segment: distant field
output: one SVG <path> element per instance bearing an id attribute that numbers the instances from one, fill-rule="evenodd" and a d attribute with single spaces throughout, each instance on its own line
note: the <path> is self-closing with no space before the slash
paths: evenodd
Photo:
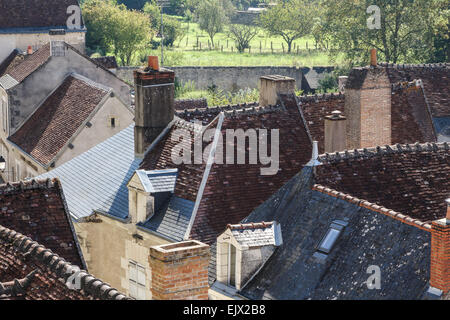
<path id="1" fill-rule="evenodd" d="M 219 33 L 214 37 L 215 49 L 209 42 L 209 37 L 205 32 L 201 31 L 196 23 L 190 23 L 189 26 L 189 31 L 183 39 L 177 40 L 172 48 L 165 48 L 166 61 L 165 65 L 170 66 L 300 66 L 326 66 L 332 64 L 326 51 L 315 50 L 314 40 L 310 38 L 303 38 L 296 41 L 291 53 L 287 54 L 287 45 L 284 44 L 284 54 L 281 37 L 269 37 L 264 31 L 260 29 L 258 34 L 251 43 L 251 52 L 247 51 L 241 54 L 237 52 L 235 45 L 226 32 Z M 146 49 L 136 55 L 132 64 L 142 64 L 145 60 L 145 56 L 152 54 L 160 56 L 160 49 L 156 50 Z M 188 24 L 183 21 L 183 25 L 187 30 Z"/>

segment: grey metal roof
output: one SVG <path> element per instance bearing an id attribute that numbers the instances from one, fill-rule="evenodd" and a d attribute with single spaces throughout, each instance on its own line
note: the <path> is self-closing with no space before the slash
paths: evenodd
<path id="1" fill-rule="evenodd" d="M 421 298 L 428 288 L 430 265 L 430 233 L 378 213 L 336 198 L 310 189 L 312 168 L 307 167 L 284 186 L 269 200 L 254 211 L 243 223 L 276 220 L 281 224 L 283 236 L 283 245 L 279 247 L 260 271 L 240 293 L 251 299 L 279 299 L 283 300 L 296 299 L 417 299 Z M 320 259 L 314 257 L 319 243 L 335 220 L 344 220 L 348 218 L 348 222 L 329 254 Z M 370 275 L 367 270 L 371 266 L 379 266 L 381 273 L 381 290 L 371 290 L 366 286 Z"/>
<path id="2" fill-rule="evenodd" d="M 232 234 L 238 243 L 244 246 L 252 247 L 256 247 L 269 245 L 278 246 L 282 244 L 281 231 L 280 226 L 277 222 L 273 222 L 268 225 L 264 226 L 261 224 L 257 224 L 255 228 L 251 225 L 233 225 L 229 226 Z"/>
<path id="3" fill-rule="evenodd" d="M 107 214 L 120 219 L 126 219 L 128 215 L 128 194 L 127 183 L 140 165 L 141 159 L 135 159 L 134 146 L 134 123 L 127 128 L 91 149 L 51 171 L 37 178 L 49 178 L 57 177 L 61 180 L 70 213 L 76 220 L 89 216 L 95 211 Z"/>
<path id="4" fill-rule="evenodd" d="M 136 171 L 137 174 L 146 192 L 152 193 L 165 192 L 174 192 L 178 173 L 178 169 L 168 169 L 164 170 L 154 170 L 150 171 L 140 170 Z"/>
<path id="5" fill-rule="evenodd" d="M 8 90 L 20 83 L 8 74 L 4 75 L 5 76 L 0 77 L 0 86 L 1 86 L 6 90 Z"/>
<path id="6" fill-rule="evenodd" d="M 438 138 L 438 142 L 450 142 L 450 117 L 440 117 L 438 118 L 433 118 L 433 122 L 435 127 L 437 136 Z"/>
<path id="7" fill-rule="evenodd" d="M 152 217 L 144 223 L 137 225 L 145 229 L 151 230 L 175 241 L 183 241 L 192 213 L 195 203 L 192 201 L 187 200 L 174 196 L 173 195 L 168 203 Z"/>

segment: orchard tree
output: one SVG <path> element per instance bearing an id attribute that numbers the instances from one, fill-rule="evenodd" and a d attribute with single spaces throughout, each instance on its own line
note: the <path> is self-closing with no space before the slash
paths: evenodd
<path id="1" fill-rule="evenodd" d="M 277 36 L 281 36 L 288 46 L 288 52 L 291 52 L 293 41 L 302 37 L 309 35 L 312 29 L 313 21 L 316 11 L 315 6 L 308 0 L 286 0 L 279 3 L 262 14 L 260 18 L 260 24 L 270 35 Z"/>
<path id="2" fill-rule="evenodd" d="M 256 27 L 252 26 L 243 25 L 237 24 L 231 24 L 229 30 L 230 32 L 229 37 L 235 41 L 237 50 L 241 53 L 246 49 L 250 47 L 250 43 L 253 39 L 258 33 L 258 29 Z"/>
<path id="3" fill-rule="evenodd" d="M 209 36 L 211 40 L 212 45 L 214 48 L 214 36 L 223 30 L 228 21 L 227 11 L 223 4 L 221 0 L 203 0 L 200 4 L 196 12 L 200 29 L 205 31 Z"/>
<path id="4" fill-rule="evenodd" d="M 435 41 L 438 36 L 446 34 L 447 38 L 447 51 L 448 49 L 448 0 L 393 0 L 389 1 L 381 0 L 342 0 L 338 1 L 330 0 L 323 0 L 321 5 L 326 9 L 326 31 L 334 52 L 339 53 L 344 53 L 347 60 L 359 64 L 363 64 L 367 62 L 370 48 L 376 48 L 382 59 L 389 63 L 410 62 L 420 62 L 432 60 L 435 55 L 436 45 L 440 43 Z"/>

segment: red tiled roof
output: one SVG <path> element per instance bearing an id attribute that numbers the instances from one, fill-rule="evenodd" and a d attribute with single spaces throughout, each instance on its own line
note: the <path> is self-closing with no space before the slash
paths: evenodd
<path id="1" fill-rule="evenodd" d="M 192 141 L 194 139 L 195 131 L 193 125 L 183 120 L 180 120 L 175 122 L 167 134 L 145 157 L 140 167 L 140 170 L 159 170 L 171 168 L 178 168 L 177 181 L 174 194 L 181 198 L 195 202 L 197 194 L 203 175 L 205 167 L 205 164 L 185 164 L 177 165 L 172 162 L 172 151 L 179 142 L 175 141 L 175 132 L 178 130 L 186 130 L 185 132 L 190 135 Z M 180 141 L 183 145 L 193 153 L 193 145 L 188 142 L 190 141 Z M 213 123 L 211 127 L 215 127 Z"/>
<path id="2" fill-rule="evenodd" d="M 20 54 L 18 50 L 13 50 L 9 56 L 0 64 L 0 77 L 1 77 L 6 74 L 10 73 L 10 71 L 24 60 L 24 55 Z"/>
<path id="3" fill-rule="evenodd" d="M 59 180 L 35 181 L 0 185 L 0 225 L 17 231 L 44 245 L 51 250 L 75 265 L 85 268 L 85 264 L 79 247 L 76 238 L 71 220 L 66 205 L 61 186 Z"/>
<path id="4" fill-rule="evenodd" d="M 44 165 L 48 165 L 74 134 L 83 123 L 100 103 L 107 93 L 106 89 L 101 88 L 92 83 L 74 76 L 69 76 L 63 82 L 44 102 L 26 122 L 9 139 L 23 150 L 32 156 Z"/>
<path id="5" fill-rule="evenodd" d="M 392 127 L 392 144 L 402 143 L 415 143 L 436 142 L 437 140 L 433 125 L 431 112 L 428 105 L 421 87 L 417 86 L 415 82 L 403 83 L 393 85 L 391 102 L 392 108 L 392 115 L 391 119 Z"/>
<path id="6" fill-rule="evenodd" d="M 0 225 L 0 300 L 126 300 L 130 299 L 105 283 L 89 274 L 85 271 L 81 271 L 78 275 L 81 288 L 69 289 L 65 283 L 72 273 L 75 266 L 64 260 L 50 250 L 22 234 Z"/>
<path id="7" fill-rule="evenodd" d="M 7 73 L 20 83 L 21 82 L 36 70 L 48 61 L 50 57 L 50 44 L 48 43 L 30 55 L 26 55 L 22 62 L 9 69 Z"/>
<path id="8" fill-rule="evenodd" d="M 77 0 L 0 0 L 0 29 L 19 28 L 34 28 L 55 27 L 66 28 L 69 15 L 67 13 L 67 8 L 72 5 L 79 5 Z"/>
<path id="9" fill-rule="evenodd" d="M 318 158 L 324 164 L 316 167 L 315 179 L 317 184 L 324 186 L 395 211 L 427 223 L 431 221 L 445 217 L 446 211 L 446 205 L 445 200 L 450 196 L 450 148 L 447 143 L 433 144 L 400 145 L 389 147 L 381 147 L 341 153 L 333 155 L 324 155 Z"/>

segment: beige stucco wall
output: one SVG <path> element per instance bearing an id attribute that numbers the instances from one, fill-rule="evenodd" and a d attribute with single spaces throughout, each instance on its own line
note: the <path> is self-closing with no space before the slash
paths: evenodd
<path id="1" fill-rule="evenodd" d="M 63 40 L 68 43 L 72 45 L 84 53 L 85 51 L 85 32 L 68 32 L 64 35 L 50 36 L 48 32 L 43 33 L 29 33 L 7 34 L 0 34 L 0 62 L 4 60 L 14 49 L 18 49 L 25 52 L 30 44 L 34 50 L 38 49 L 51 40 Z"/>
<path id="2" fill-rule="evenodd" d="M 170 242 L 157 236 L 137 229 L 135 223 L 126 223 L 113 219 L 109 217 L 97 214 L 88 222 L 74 223 L 75 227 L 86 262 L 89 272 L 105 281 L 122 292 L 129 294 L 129 281 L 128 266 L 130 259 L 145 267 L 146 271 L 146 299 L 151 299 L 151 270 L 149 264 L 149 248 L 152 246 L 170 243 Z"/>

